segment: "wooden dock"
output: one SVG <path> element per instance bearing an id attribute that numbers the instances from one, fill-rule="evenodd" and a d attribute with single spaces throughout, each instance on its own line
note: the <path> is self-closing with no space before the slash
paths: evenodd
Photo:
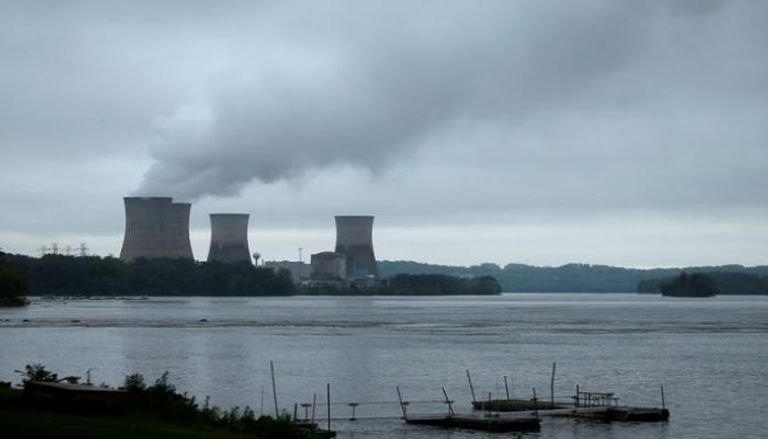
<path id="1" fill-rule="evenodd" d="M 481 401 L 472 401 L 472 405 L 473 409 L 480 411 L 509 412 L 515 412 L 541 410 L 560 409 L 570 408 L 573 405 L 555 402 L 553 406 L 549 401 L 538 401 L 522 399 L 493 399 Z"/>
<path id="2" fill-rule="evenodd" d="M 670 415 L 668 410 L 664 408 L 636 407 L 620 406 L 618 407 L 592 407 L 577 409 L 579 408 L 570 409 L 568 414 L 552 414 L 552 416 L 564 416 L 587 419 L 593 419 L 603 421 L 630 422 L 663 422 L 668 420 Z"/>

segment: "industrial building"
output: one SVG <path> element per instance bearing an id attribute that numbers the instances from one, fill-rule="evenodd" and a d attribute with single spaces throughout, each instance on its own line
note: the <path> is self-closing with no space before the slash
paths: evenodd
<path id="1" fill-rule="evenodd" d="M 373 216 L 336 216 L 336 242 L 335 253 L 346 255 L 346 278 L 378 277 L 378 269 L 372 244 Z"/>
<path id="2" fill-rule="evenodd" d="M 120 255 L 120 259 L 127 262 L 140 258 L 182 258 L 189 259 L 193 258 L 189 235 L 189 220 L 191 207 L 190 203 L 175 203 L 171 197 L 124 197 L 126 220 L 125 235 Z"/>
<path id="3" fill-rule="evenodd" d="M 216 261 L 225 263 L 244 262 L 250 262 L 251 258 L 247 236 L 249 216 L 248 214 L 230 213 L 210 213 L 211 235 L 211 239 L 208 257 L 208 262 Z"/>
<path id="4" fill-rule="evenodd" d="M 310 278 L 313 280 L 342 280 L 347 278 L 347 257 L 343 254 L 332 252 L 321 252 L 311 255 L 311 274 Z"/>

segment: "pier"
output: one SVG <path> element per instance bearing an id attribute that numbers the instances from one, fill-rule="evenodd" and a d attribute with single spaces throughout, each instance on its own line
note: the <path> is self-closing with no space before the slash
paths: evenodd
<path id="1" fill-rule="evenodd" d="M 370 419 L 400 418 L 408 425 L 452 429 L 462 429 L 492 432 L 539 432 L 542 423 L 551 418 L 567 418 L 605 422 L 667 422 L 671 414 L 666 407 L 663 387 L 661 387 L 661 407 L 644 407 L 619 404 L 619 398 L 612 392 L 582 391 L 577 384 L 574 395 L 556 397 L 554 393 L 555 365 L 553 364 L 550 393 L 543 401 L 538 398 L 535 387 L 531 389 L 532 395 L 530 399 L 512 398 L 506 376 L 504 380 L 507 399 L 493 398 L 490 392 L 484 400 L 477 400 L 469 370 L 467 377 L 472 398 L 469 402 L 471 410 L 459 413 L 455 409 L 456 402 L 449 397 L 445 387 L 441 388 L 443 399 L 419 400 L 408 400 L 403 397 L 400 387 L 396 387 L 397 401 L 362 401 L 330 402 L 330 385 L 326 385 L 326 403 L 318 403 L 314 394 L 311 403 L 295 403 L 293 409 L 293 420 L 296 425 L 320 437 L 332 437 L 336 434 L 331 428 L 331 419 L 354 421 Z M 321 430 L 316 422 L 315 407 L 325 405 L 327 429 Z M 409 413 L 409 407 L 443 405 L 444 410 L 416 413 Z M 331 406 L 336 406 L 345 411 L 345 415 L 331 417 Z M 401 416 L 393 415 L 391 410 L 383 408 L 396 404 L 400 407 Z M 365 408 L 375 413 L 358 416 L 358 408 Z M 303 409 L 303 420 L 298 415 L 299 407 Z"/>

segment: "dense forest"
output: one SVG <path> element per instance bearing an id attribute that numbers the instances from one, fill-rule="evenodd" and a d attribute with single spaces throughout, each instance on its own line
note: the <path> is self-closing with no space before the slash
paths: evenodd
<path id="1" fill-rule="evenodd" d="M 748 274 L 756 276 L 768 276 L 768 266 L 745 267 L 738 265 L 711 267 L 664 268 L 646 269 L 623 268 L 603 265 L 569 264 L 557 267 L 540 267 L 521 264 L 509 264 L 503 267 L 493 264 L 484 264 L 473 266 L 451 266 L 427 264 L 410 261 L 379 261 L 379 270 L 384 275 L 392 275 L 400 273 L 415 274 L 442 274 L 460 277 L 491 276 L 499 281 L 504 292 L 637 292 L 640 281 L 665 279 L 679 275 L 684 271 L 688 273 L 719 273 L 718 278 L 721 294 L 764 294 L 764 290 L 749 288 L 736 293 L 738 289 L 734 283 L 734 288 L 721 284 L 720 279 L 725 279 L 727 274 L 735 274 L 734 279 L 739 279 L 739 274 Z M 640 291 L 658 293 L 660 289 L 655 288 Z"/>
<path id="2" fill-rule="evenodd" d="M 111 257 L 80 257 L 52 255 L 37 258 L 0 252 L 1 279 L 19 278 L 14 273 L 20 273 L 26 280 L 29 295 L 173 295 L 252 296 L 287 295 L 299 293 L 288 272 L 278 272 L 246 263 L 238 264 L 210 263 L 179 259 L 138 260 L 128 264 Z M 638 269 L 582 264 L 570 264 L 558 267 L 538 267 L 512 263 L 503 267 L 491 263 L 468 267 L 433 265 L 407 261 L 378 261 L 381 276 L 390 278 L 389 285 L 376 291 L 381 294 L 432 294 L 435 290 L 442 294 L 494 294 L 498 286 L 503 292 L 629 292 L 660 293 L 660 283 L 683 273 L 706 273 L 714 278 L 721 294 L 766 294 L 768 290 L 768 266 L 746 267 L 736 265 L 713 267 Z M 363 292 L 353 289 L 349 291 L 311 291 L 316 294 L 340 293 L 351 294 Z M 397 275 L 442 275 L 437 277 L 423 276 L 409 277 Z"/>
<path id="3" fill-rule="evenodd" d="M 0 252 L 0 307 L 22 306 L 26 303 L 25 297 L 28 287 L 27 282 L 23 274 L 2 259 Z"/>
<path id="4" fill-rule="evenodd" d="M 8 278 L 27 286 L 29 295 L 109 296 L 132 295 L 161 296 L 280 296 L 298 294 L 299 290 L 293 283 L 289 272 L 284 270 L 276 273 L 270 268 L 256 267 L 247 262 L 232 264 L 213 262 L 199 262 L 183 259 L 141 259 L 128 263 L 112 257 L 79 257 L 59 255 L 46 255 L 40 258 L 9 254 L 0 252 L 0 267 L 7 267 L 7 271 L 0 271 L 0 285 Z M 405 294 L 409 295 L 440 294 L 497 294 L 501 292 L 500 284 L 492 277 L 462 278 L 443 275 L 398 275 L 371 289 L 359 288 L 325 288 L 300 291 L 307 294 Z"/>
<path id="5" fill-rule="evenodd" d="M 249 263 L 231 264 L 200 262 L 182 259 L 139 259 L 128 264 L 111 257 L 78 257 L 59 255 L 46 255 L 40 258 L 0 253 L 0 262 L 21 273 L 27 280 L 30 295 L 142 295 L 257 296 L 293 295 L 296 290 L 289 273 L 284 271 L 275 272 L 269 268 L 256 267 Z"/>

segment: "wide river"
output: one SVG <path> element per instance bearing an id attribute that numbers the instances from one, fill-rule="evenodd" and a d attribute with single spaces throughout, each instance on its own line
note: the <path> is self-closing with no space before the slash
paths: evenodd
<path id="1" fill-rule="evenodd" d="M 470 369 L 477 397 L 504 395 L 503 375 L 509 376 L 513 396 L 530 397 L 534 386 L 540 398 L 548 398 L 552 362 L 557 362 L 555 393 L 558 398 L 572 395 L 578 383 L 583 390 L 615 392 L 622 402 L 634 405 L 661 406 L 660 388 L 663 384 L 671 421 L 659 424 L 610 424 L 544 419 L 540 433 L 523 435 L 532 438 L 768 438 L 768 297 L 721 297 L 709 299 L 672 299 L 649 295 L 611 294 L 507 294 L 494 297 L 357 297 L 225 298 L 155 298 L 145 301 L 102 300 L 38 301 L 22 309 L 0 309 L 0 380 L 20 381 L 14 371 L 29 363 L 43 363 L 60 374 L 85 376 L 90 368 L 93 382 L 119 385 L 126 374 L 139 371 L 151 382 L 166 370 L 177 388 L 223 407 L 250 405 L 256 412 L 275 412 L 268 362 L 274 361 L 277 378 L 278 406 L 292 413 L 295 402 L 325 401 L 325 383 L 331 383 L 332 418 L 348 418 L 352 414 L 348 402 L 359 402 L 356 421 L 333 419 L 333 427 L 342 438 L 482 438 L 489 434 L 405 426 L 400 419 L 395 386 L 400 387 L 412 413 L 445 413 L 445 404 L 415 402 L 441 400 L 443 385 L 460 412 L 468 409 L 471 398 L 465 370 Z M 317 406 L 317 418 L 325 414 L 325 406 Z"/>

